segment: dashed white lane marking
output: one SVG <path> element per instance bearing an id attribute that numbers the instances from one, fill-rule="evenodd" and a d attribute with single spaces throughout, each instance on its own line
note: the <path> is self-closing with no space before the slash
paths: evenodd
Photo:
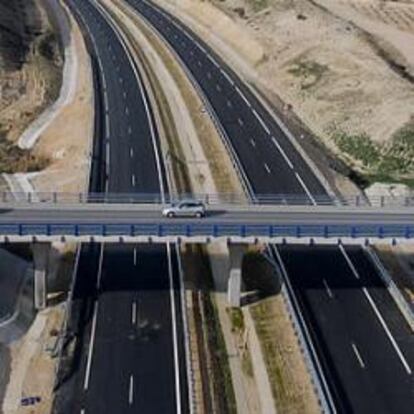
<path id="1" fill-rule="evenodd" d="M 126 91 L 123 91 L 123 98 L 126 99 L 127 98 L 127 94 Z"/>
<path id="2" fill-rule="evenodd" d="M 254 139 L 250 139 L 250 142 L 253 147 L 256 147 L 256 143 L 255 143 Z"/>
<path id="3" fill-rule="evenodd" d="M 244 124 L 242 119 L 240 118 L 238 118 L 238 122 L 240 126 L 243 126 Z"/>
<path id="4" fill-rule="evenodd" d="M 231 101 L 227 100 L 227 105 L 230 109 L 232 106 L 232 105 Z"/>
<path id="5" fill-rule="evenodd" d="M 202 63 L 199 59 L 198 64 L 198 66 L 201 67 L 202 65 Z"/>
<path id="6" fill-rule="evenodd" d="M 130 147 L 130 158 L 133 158 L 134 156 L 134 151 L 132 147 Z"/>
<path id="7" fill-rule="evenodd" d="M 361 368 L 365 368 L 365 365 L 360 353 L 357 347 L 354 343 L 351 343 L 352 347 L 353 350 L 359 363 L 361 367 Z"/>
<path id="8" fill-rule="evenodd" d="M 129 109 L 127 105 L 125 108 L 125 114 L 128 115 L 129 115 Z"/>
<path id="9" fill-rule="evenodd" d="M 332 292 L 326 280 L 324 279 L 322 279 L 324 285 L 328 295 L 331 299 L 334 297 Z"/>
<path id="10" fill-rule="evenodd" d="M 134 379 L 133 375 L 130 375 L 129 384 L 129 392 L 128 399 L 129 405 L 132 405 L 133 403 L 134 384 Z"/>
<path id="11" fill-rule="evenodd" d="M 119 81 L 122 85 L 123 81 L 123 78 L 121 77 L 119 77 Z"/>
<path id="12" fill-rule="evenodd" d="M 267 163 L 264 163 L 264 167 L 268 174 L 272 173 L 271 172 L 271 171 Z"/>
<path id="13" fill-rule="evenodd" d="M 241 90 L 236 86 L 235 88 L 239 95 L 250 109 L 251 105 L 250 103 L 245 96 Z"/>
<path id="14" fill-rule="evenodd" d="M 221 90 L 221 88 L 219 84 L 216 84 L 216 89 L 219 93 Z"/>
<path id="15" fill-rule="evenodd" d="M 275 137 L 272 137 L 272 141 L 273 143 L 277 148 L 285 160 L 288 165 L 291 169 L 294 169 L 292 162 L 290 160 L 283 149 L 278 142 Z"/>
<path id="16" fill-rule="evenodd" d="M 297 179 L 301 185 L 304 190 L 314 206 L 315 204 L 316 206 L 316 202 L 314 198 L 304 182 L 299 174 L 296 171 L 295 175 Z"/>
<path id="17" fill-rule="evenodd" d="M 135 267 L 137 263 L 137 251 L 136 247 L 134 247 L 133 254 L 133 263 Z"/>
<path id="18" fill-rule="evenodd" d="M 392 345 L 404 367 L 407 373 L 411 376 L 412 371 L 400 348 L 399 347 L 391 333 L 385 321 L 379 311 L 374 301 L 371 296 L 366 287 L 362 287 L 362 291 L 367 299 L 385 332 Z M 340 249 L 342 253 L 352 272 L 357 279 L 360 279 L 360 277 L 347 253 L 341 244 Z"/>
<path id="19" fill-rule="evenodd" d="M 85 409 L 81 409 L 80 414 L 85 414 Z"/>
<path id="20" fill-rule="evenodd" d="M 133 175 L 132 173 L 131 180 L 132 186 L 135 187 L 136 182 L 135 177 L 134 173 Z"/>
<path id="21" fill-rule="evenodd" d="M 136 324 L 137 316 L 137 305 L 135 301 L 133 301 L 131 311 L 131 322 L 134 326 Z"/>
<path id="22" fill-rule="evenodd" d="M 128 134 L 131 135 L 132 133 L 132 128 L 130 125 L 128 128 Z"/>
<path id="23" fill-rule="evenodd" d="M 257 112 L 255 109 L 252 109 L 252 111 L 256 118 L 259 122 L 263 128 L 266 132 L 266 133 L 270 135 L 270 131 L 266 124 L 265 123 L 262 118 Z"/>

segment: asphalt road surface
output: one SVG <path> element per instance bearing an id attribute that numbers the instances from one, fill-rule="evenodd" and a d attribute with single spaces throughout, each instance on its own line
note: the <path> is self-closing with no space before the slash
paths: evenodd
<path id="1" fill-rule="evenodd" d="M 414 405 L 414 376 L 413 335 L 372 265 L 367 259 L 360 247 L 346 249 L 346 255 L 338 248 L 285 246 L 280 249 L 281 264 L 286 264 L 287 272 L 308 324 L 339 412 L 367 412 L 412 413 Z M 206 98 L 208 110 L 217 118 L 241 168 L 252 197 L 256 194 L 306 194 L 312 202 L 317 195 L 325 194 L 325 190 L 313 172 L 295 149 L 287 135 L 235 73 L 200 39 L 181 23 L 149 1 L 126 0 L 155 27 L 175 51 Z M 325 282 L 332 285 L 333 298 L 328 297 Z M 360 277 L 356 279 L 354 269 Z M 364 292 L 369 292 L 370 300 Z"/>
<path id="2" fill-rule="evenodd" d="M 73 297 L 71 317 L 67 325 L 71 339 L 69 347 L 74 347 L 73 357 L 63 359 L 58 392 L 53 411 L 57 413 L 168 413 L 188 412 L 183 336 L 177 255 L 174 246 L 104 245 L 93 244 L 82 246 Z M 160 193 L 167 191 L 164 168 L 158 156 L 158 137 L 151 110 L 145 102 L 146 94 L 134 65 L 107 18 L 92 0 L 66 0 L 81 23 L 92 59 L 97 113 L 90 190 L 119 193 L 137 192 Z"/>
<path id="3" fill-rule="evenodd" d="M 223 208 L 208 207 L 204 218 L 185 217 L 167 218 L 162 215 L 162 206 L 156 205 L 139 206 L 91 205 L 86 204 L 82 206 L 45 206 L 33 204 L 32 207 L 0 210 L 0 225 L 21 223 L 40 224 L 80 224 L 84 223 L 111 224 L 123 223 L 130 224 L 199 223 L 253 224 L 280 225 L 287 224 L 320 225 L 327 224 L 350 225 L 389 225 L 412 226 L 414 215 L 412 211 L 397 210 L 363 209 L 344 207 L 298 207 L 292 206 L 278 207 L 263 206 L 239 207 L 223 206 Z"/>

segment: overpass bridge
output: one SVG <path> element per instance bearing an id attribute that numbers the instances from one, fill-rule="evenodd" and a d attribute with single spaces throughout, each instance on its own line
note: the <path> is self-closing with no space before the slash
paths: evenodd
<path id="1" fill-rule="evenodd" d="M 101 196 L 50 193 L 46 194 L 33 194 L 22 198 L 0 195 L 0 242 L 47 242 L 60 241 L 83 242 L 138 242 L 142 243 L 173 242 L 206 243 L 216 241 L 226 241 L 230 243 L 354 243 L 387 242 L 394 243 L 414 241 L 414 203 L 411 199 L 379 198 L 376 203 L 369 203 L 365 200 L 356 198 L 334 202 L 330 199 L 320 200 L 318 204 L 311 204 L 308 200 L 284 196 L 261 199 L 251 202 L 232 196 L 201 195 L 197 198 L 207 201 L 207 214 L 205 218 L 164 218 L 161 212 L 166 203 L 166 199 L 152 195 L 125 195 Z"/>
<path id="2" fill-rule="evenodd" d="M 190 218 L 164 218 L 161 210 L 170 202 L 187 196 L 174 196 L 172 200 L 160 195 L 115 194 L 111 195 L 44 193 L 22 195 L 3 193 L 0 197 L 0 242 L 32 242 L 35 273 L 35 302 L 37 309 L 46 306 L 48 259 L 51 242 L 172 243 L 208 243 L 218 241 L 228 243 L 230 262 L 228 280 L 228 295 L 231 306 L 238 306 L 240 302 L 242 258 L 247 245 L 254 243 L 350 243 L 367 244 L 374 242 L 400 243 L 414 241 L 414 200 L 407 198 L 402 199 L 380 197 L 373 202 L 357 197 L 344 200 L 320 199 L 310 202 L 308 198 L 286 196 L 258 197 L 251 203 L 241 196 L 204 194 L 191 197 L 204 200 L 207 206 L 206 217 L 200 219 Z"/>

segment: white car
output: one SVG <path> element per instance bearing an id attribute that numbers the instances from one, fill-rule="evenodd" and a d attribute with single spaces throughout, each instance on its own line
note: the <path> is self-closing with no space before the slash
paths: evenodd
<path id="1" fill-rule="evenodd" d="M 179 217 L 194 217 L 201 218 L 205 216 L 205 207 L 203 203 L 199 201 L 193 200 L 183 200 L 168 207 L 164 208 L 162 212 L 163 216 L 170 218 Z"/>

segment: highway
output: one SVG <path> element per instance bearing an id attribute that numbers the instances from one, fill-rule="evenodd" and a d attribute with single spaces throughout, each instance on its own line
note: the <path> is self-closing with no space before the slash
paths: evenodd
<path id="1" fill-rule="evenodd" d="M 282 246 L 279 250 L 279 263 L 290 279 L 320 357 L 325 375 L 339 412 L 350 413 L 411 413 L 414 405 L 414 383 L 412 371 L 414 366 L 413 335 L 372 265 L 365 256 L 361 248 L 315 247 Z M 128 0 L 129 4 L 159 31 L 187 69 L 196 86 L 203 94 L 208 110 L 217 121 L 248 189 L 252 198 L 257 194 L 305 194 L 311 202 L 315 202 L 315 196 L 327 193 L 315 174 L 296 149 L 285 130 L 269 113 L 239 77 L 196 35 L 181 23 L 149 1 Z"/>
<path id="2" fill-rule="evenodd" d="M 188 411 L 181 307 L 178 257 L 174 246 L 166 245 L 149 246 L 133 245 L 89 244 L 81 248 L 67 333 L 73 338 L 73 357 L 62 360 L 62 375 L 54 407 L 54 413 L 126 413 L 130 412 L 165 413 L 179 413 Z M 164 168 L 158 154 L 158 136 L 151 109 L 137 70 L 116 29 L 94 1 L 66 0 L 82 27 L 93 62 L 96 110 L 95 139 L 89 191 L 119 193 L 146 192 L 164 194 L 167 190 Z"/>

